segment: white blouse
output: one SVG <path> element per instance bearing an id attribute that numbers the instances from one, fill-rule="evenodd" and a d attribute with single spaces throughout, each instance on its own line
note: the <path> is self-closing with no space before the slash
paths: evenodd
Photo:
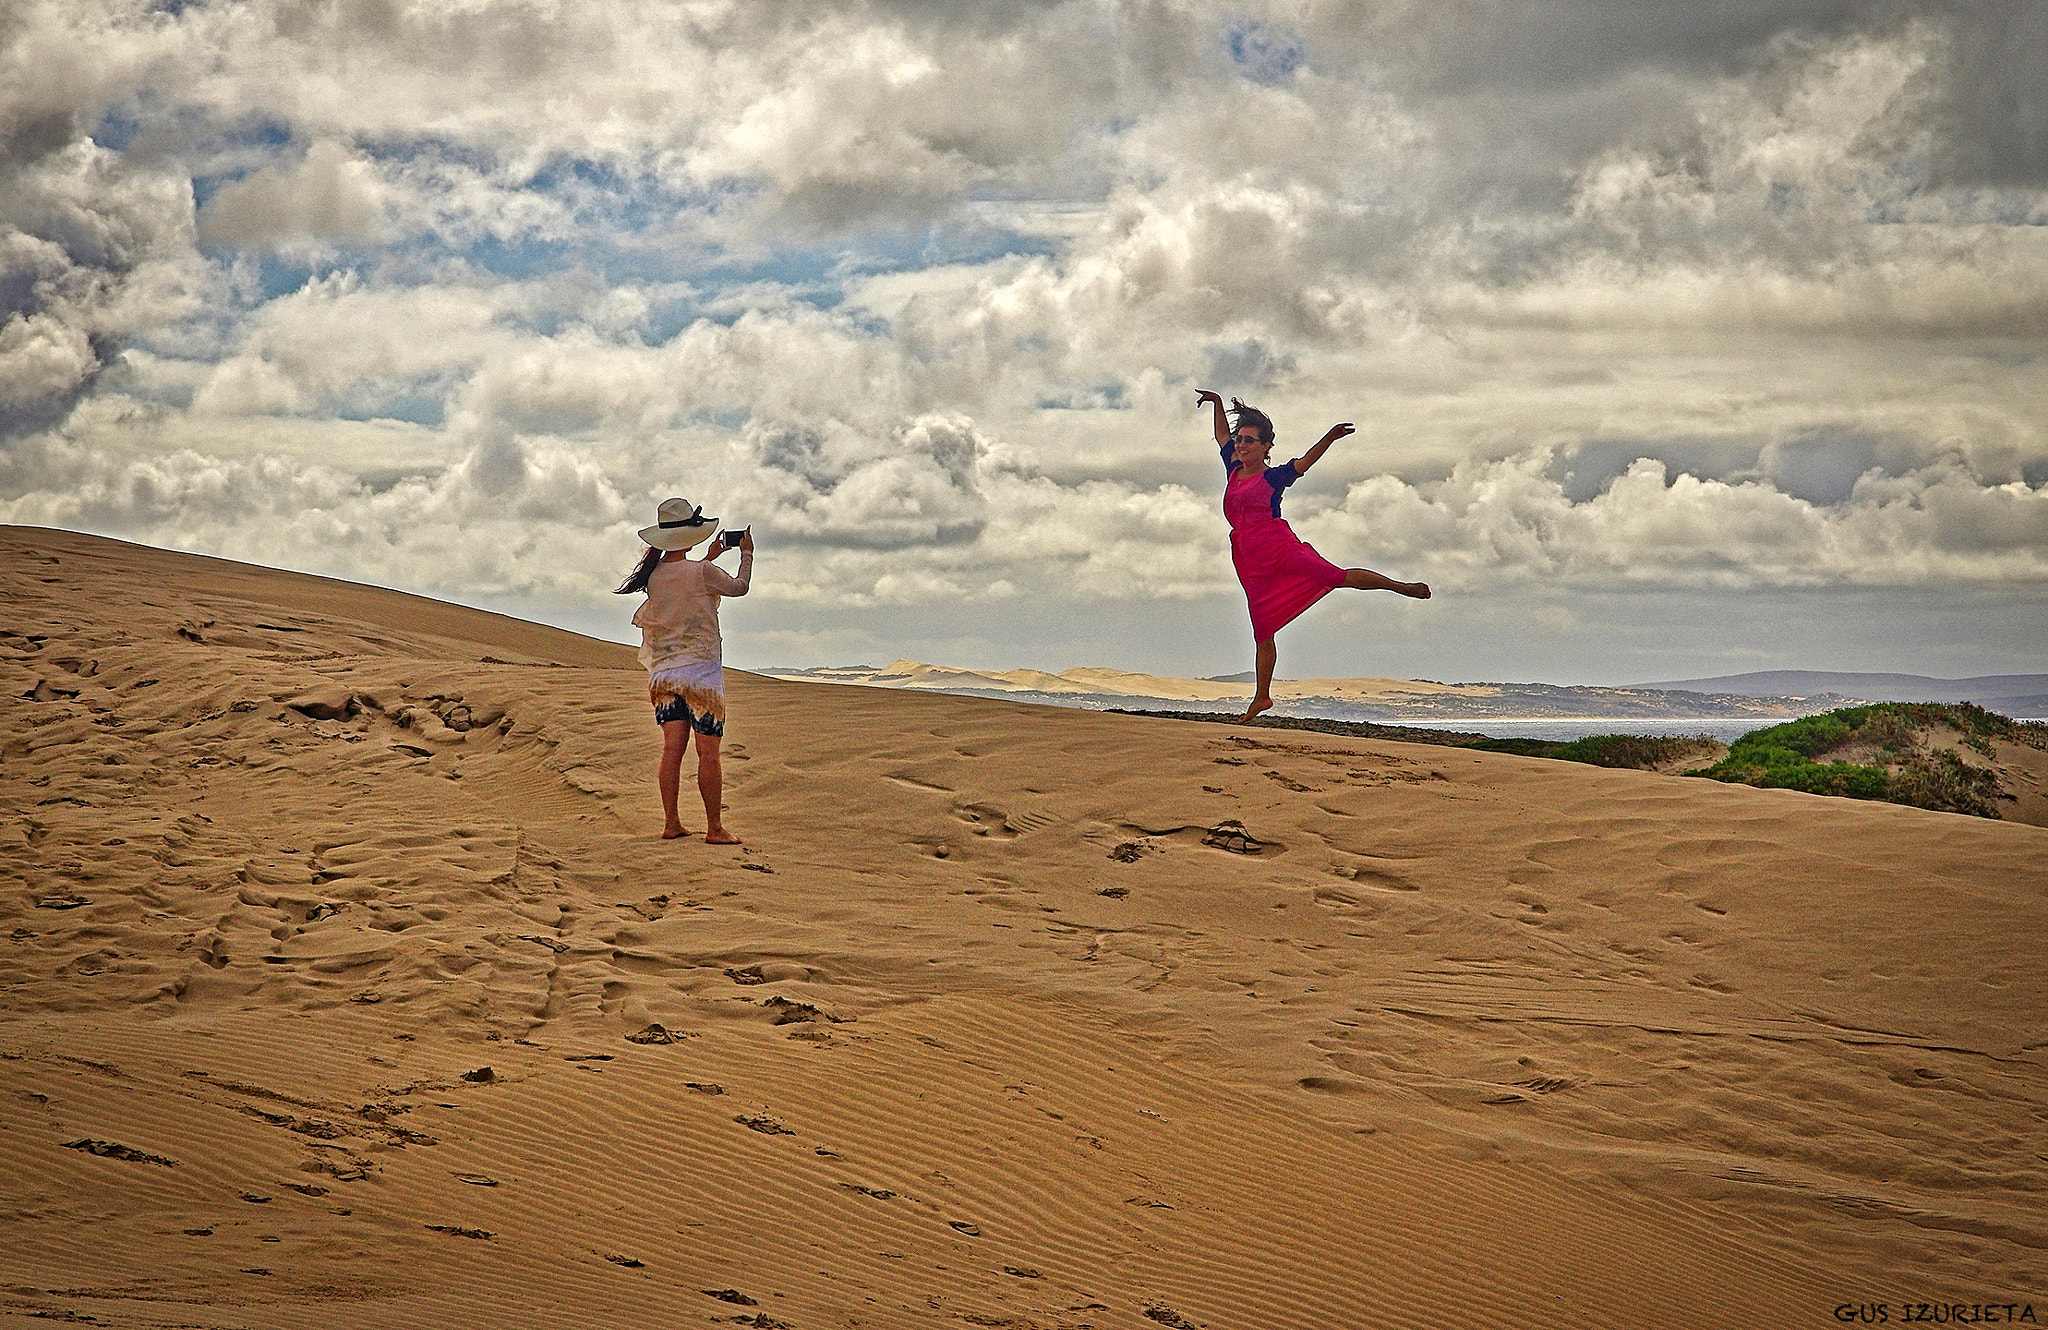
<path id="1" fill-rule="evenodd" d="M 721 666 L 722 642 L 718 620 L 718 602 L 721 597 L 746 595 L 750 587 L 752 551 L 742 551 L 737 575 L 729 574 L 706 559 L 663 559 L 652 571 L 646 589 L 646 599 L 631 620 L 644 635 L 638 658 L 651 675 L 680 666 Z"/>

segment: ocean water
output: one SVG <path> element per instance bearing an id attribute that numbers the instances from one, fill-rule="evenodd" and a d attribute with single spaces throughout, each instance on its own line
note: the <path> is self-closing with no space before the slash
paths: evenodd
<path id="1" fill-rule="evenodd" d="M 1551 741 L 1567 741 L 1592 735 L 1610 734 L 1691 736 L 1704 734 L 1727 744 L 1744 734 L 1782 722 L 1752 717 L 1663 719 L 1578 717 L 1535 719 L 1494 718 L 1447 720 L 1404 719 L 1378 722 L 1415 727 L 1480 733 L 1499 738 L 1527 738 Z"/>

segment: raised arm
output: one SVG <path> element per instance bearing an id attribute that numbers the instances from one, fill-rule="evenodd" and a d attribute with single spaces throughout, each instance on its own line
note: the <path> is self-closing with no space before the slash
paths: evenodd
<path id="1" fill-rule="evenodd" d="M 750 586 L 754 545 L 749 527 L 736 547 L 724 545 L 715 539 L 702 559 L 706 566 L 705 578 L 707 589 L 720 596 L 735 597 L 747 595 Z M 741 556 L 737 574 L 728 574 L 713 561 L 728 548 L 739 548 Z"/>
<path id="2" fill-rule="evenodd" d="M 1197 396 L 1198 406 L 1205 402 L 1212 406 L 1215 441 L 1220 449 L 1227 449 L 1231 443 L 1231 432 L 1224 401 L 1217 393 L 1207 390 L 1199 390 Z"/>
<path id="3" fill-rule="evenodd" d="M 1349 422 L 1344 422 L 1335 425 L 1305 454 L 1292 463 L 1298 475 L 1303 475 L 1323 456 L 1334 442 L 1355 432 L 1355 426 Z"/>

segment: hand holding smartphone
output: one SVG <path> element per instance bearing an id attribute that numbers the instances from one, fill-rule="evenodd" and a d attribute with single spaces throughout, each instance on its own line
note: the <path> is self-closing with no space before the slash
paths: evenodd
<path id="1" fill-rule="evenodd" d="M 737 548 L 750 532 L 751 527 L 735 530 L 728 529 L 721 533 L 720 539 L 724 548 L 729 549 Z"/>

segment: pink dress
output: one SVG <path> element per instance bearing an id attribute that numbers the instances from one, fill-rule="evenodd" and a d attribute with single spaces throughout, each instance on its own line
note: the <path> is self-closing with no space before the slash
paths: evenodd
<path id="1" fill-rule="evenodd" d="M 1265 641 L 1344 581 L 1345 574 L 1297 537 L 1280 514 L 1281 495 L 1300 475 L 1290 463 L 1246 475 L 1234 458 L 1234 449 L 1226 444 L 1222 451 L 1228 476 L 1222 505 L 1230 526 L 1232 560 L 1248 600 L 1254 641 Z"/>

